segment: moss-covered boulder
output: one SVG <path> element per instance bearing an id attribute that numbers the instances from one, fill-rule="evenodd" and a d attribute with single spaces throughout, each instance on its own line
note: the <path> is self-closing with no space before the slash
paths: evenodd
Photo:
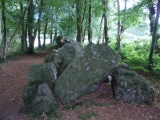
<path id="1" fill-rule="evenodd" d="M 38 86 L 40 84 L 47 83 L 50 87 L 51 88 L 57 77 L 57 71 L 55 66 L 53 65 L 55 64 L 50 63 L 47 63 L 43 64 L 33 65 L 30 67 L 29 74 L 29 79 L 28 77 L 29 83 L 30 85 L 34 85 Z"/>
<path id="2" fill-rule="evenodd" d="M 24 111 L 29 112 L 31 111 L 33 100 L 35 101 L 34 99 L 36 98 L 36 99 L 37 100 L 41 100 L 39 99 L 44 97 L 37 98 L 36 97 L 37 95 L 37 93 L 39 85 L 44 83 L 48 85 L 50 89 L 53 89 L 53 86 L 55 81 L 57 77 L 57 71 L 54 65 L 55 64 L 50 63 L 46 63 L 44 64 L 32 65 L 29 72 L 29 78 L 28 76 L 29 81 L 28 85 L 25 88 L 23 92 L 23 95 L 22 95 L 24 103 Z"/>
<path id="3" fill-rule="evenodd" d="M 121 100 L 126 102 L 139 104 L 144 103 L 153 102 L 154 100 L 154 91 L 152 87 L 150 87 L 149 83 L 143 78 L 136 73 L 136 72 L 129 70 L 116 67 L 113 74 L 113 78 L 111 82 L 113 91 L 113 94 L 116 100 Z"/>
<path id="4" fill-rule="evenodd" d="M 56 67 L 58 72 L 58 76 L 60 75 L 72 60 L 78 52 L 79 53 L 83 48 L 83 47 L 80 43 L 76 42 L 73 42 L 65 44 L 62 48 L 57 49 L 59 50 L 54 50 L 50 53 L 52 54 L 47 55 L 45 58 L 45 63 L 53 63 Z"/>
<path id="5" fill-rule="evenodd" d="M 50 89 L 46 83 L 42 83 L 44 84 L 40 84 L 38 88 L 37 94 L 32 103 L 32 106 L 31 107 L 33 112 L 38 113 L 43 113 L 43 112 L 47 113 L 52 111 L 56 111 L 58 107 L 58 106 L 52 93 Z"/>
<path id="6" fill-rule="evenodd" d="M 113 51 L 107 44 L 88 44 L 80 53 L 79 51 L 68 66 L 58 78 L 55 83 L 55 87 L 54 91 L 56 96 L 58 97 L 62 104 L 66 104 L 71 102 L 82 96 L 95 91 L 98 89 L 99 85 L 104 77 L 111 72 L 112 69 L 118 64 L 120 60 L 120 56 Z"/>

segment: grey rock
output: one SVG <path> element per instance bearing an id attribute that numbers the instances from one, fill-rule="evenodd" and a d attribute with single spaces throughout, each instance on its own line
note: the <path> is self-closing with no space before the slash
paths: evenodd
<path id="1" fill-rule="evenodd" d="M 33 85 L 30 85 L 26 86 L 23 92 L 22 98 L 23 98 L 24 105 L 24 109 L 26 109 L 23 111 L 29 112 L 31 109 L 32 102 L 34 99 L 37 93 L 38 86 Z"/>
<path id="2" fill-rule="evenodd" d="M 52 63 L 56 66 L 58 73 L 58 77 L 65 69 L 75 56 L 75 55 L 83 49 L 83 47 L 80 43 L 76 42 L 73 42 L 65 44 L 62 48 L 57 49 L 59 50 L 54 50 L 50 53 L 52 54 L 47 55 L 45 58 L 45 63 Z"/>
<path id="3" fill-rule="evenodd" d="M 111 82 L 113 91 L 113 94 L 116 100 L 121 100 L 130 103 L 134 103 L 138 104 L 145 103 L 153 102 L 154 100 L 154 91 L 152 87 L 150 87 L 149 83 L 143 78 L 136 73 L 136 72 L 129 70 L 116 67 L 113 74 L 113 78 Z"/>
<path id="4" fill-rule="evenodd" d="M 29 112 L 31 109 L 33 100 L 35 99 L 36 95 L 41 93 L 42 92 L 37 90 L 40 90 L 38 89 L 39 85 L 40 84 L 47 83 L 51 90 L 52 88 L 57 76 L 57 71 L 55 67 L 52 63 L 45 63 L 47 64 L 32 65 L 29 72 L 29 83 L 25 88 L 23 92 L 23 99 L 25 107 L 24 108 L 26 112 Z M 48 87 L 44 87 L 46 88 L 42 88 L 44 93 L 48 92 L 49 90 L 45 89 Z M 52 93 L 51 91 L 50 94 Z M 38 92 L 38 93 L 36 92 L 39 91 Z"/>
<path id="5" fill-rule="evenodd" d="M 58 107 L 58 106 L 52 93 L 49 87 L 45 82 L 44 84 L 40 84 L 38 88 L 37 96 L 35 98 L 32 103 L 32 111 L 36 113 L 41 113 L 45 112 L 45 113 L 53 111 L 56 111 Z"/>
<path id="6" fill-rule="evenodd" d="M 48 95 L 50 95 L 48 96 L 53 95 L 52 92 L 46 83 L 42 83 L 44 84 L 40 84 L 38 88 L 37 95 L 38 96 L 43 96 Z"/>
<path id="7" fill-rule="evenodd" d="M 61 46 L 61 47 L 66 43 L 68 43 L 72 41 L 63 36 L 57 36 L 55 40 L 57 45 Z"/>
<path id="8" fill-rule="evenodd" d="M 68 66 L 58 78 L 56 82 L 55 83 L 55 87 L 54 91 L 56 96 L 58 97 L 62 104 L 66 104 L 71 102 L 82 96 L 95 91 L 98 89 L 101 82 L 106 75 L 109 74 L 112 69 L 118 64 L 120 60 L 120 56 L 113 51 L 107 44 L 96 44 L 98 45 L 93 44 L 89 44 L 80 52 L 78 52 L 74 58 Z"/>
<path id="9" fill-rule="evenodd" d="M 54 65 L 55 64 L 50 63 L 46 63 L 44 64 L 32 65 L 29 72 L 29 84 L 32 85 L 30 84 L 34 85 L 38 85 L 43 83 L 47 83 L 51 88 L 53 84 L 57 78 L 57 71 Z"/>

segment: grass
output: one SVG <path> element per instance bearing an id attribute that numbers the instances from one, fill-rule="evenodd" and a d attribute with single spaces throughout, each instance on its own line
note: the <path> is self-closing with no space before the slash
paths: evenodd
<path id="1" fill-rule="evenodd" d="M 82 113 L 78 113 L 78 118 L 81 120 L 88 120 L 93 117 L 96 117 L 94 118 L 98 117 L 98 113 L 94 111 L 88 111 L 90 112 Z"/>
<path id="2" fill-rule="evenodd" d="M 35 119 L 41 120 L 48 119 L 46 120 L 54 118 L 57 119 L 61 119 L 62 118 L 62 114 L 61 113 L 56 111 L 55 113 L 55 111 L 53 112 L 38 114 L 40 113 L 33 113 L 35 112 L 31 113 L 32 118 Z"/>
<path id="3" fill-rule="evenodd" d="M 3 68 L 4 68 L 5 64 L 6 63 L 0 63 L 0 69 Z"/>
<path id="4" fill-rule="evenodd" d="M 84 105 L 85 107 L 96 106 L 100 107 L 107 106 L 111 106 L 116 104 L 116 102 L 108 103 L 104 103 L 96 102 L 92 100 L 88 99 L 90 100 L 84 100 Z"/>
<path id="5" fill-rule="evenodd" d="M 47 115 L 49 119 L 53 118 L 57 119 L 61 119 L 63 115 L 62 114 L 62 113 L 55 111 L 57 112 L 52 112 L 47 114 Z"/>
<path id="6" fill-rule="evenodd" d="M 73 110 L 77 109 L 81 107 L 85 107 L 88 108 L 92 106 L 99 106 L 100 107 L 105 106 L 109 106 L 117 104 L 115 103 L 117 102 L 109 103 L 104 103 L 96 102 L 92 100 L 88 99 L 90 100 L 84 100 L 80 102 L 73 103 L 72 105 L 67 105 L 63 107 L 63 110 Z"/>
<path id="7" fill-rule="evenodd" d="M 100 106 L 98 107 L 109 106 L 117 104 L 115 103 L 117 102 L 109 103 L 104 103 L 96 102 L 92 100 L 88 99 L 90 100 L 85 100 L 78 102 L 72 103 L 74 104 L 64 106 L 63 109 L 64 110 L 76 110 L 81 107 L 85 107 L 87 108 L 93 106 Z M 87 113 L 81 113 L 80 111 L 76 111 L 78 112 L 78 118 L 81 120 L 87 120 L 91 118 L 92 117 L 96 117 L 98 116 L 97 112 L 93 111 L 85 112 Z M 63 118 L 61 117 L 63 116 L 62 113 L 58 112 L 49 112 L 51 113 L 47 113 L 45 114 L 48 119 L 54 118 L 57 119 Z M 35 119 L 42 119 L 44 116 L 45 115 L 34 113 L 32 113 L 32 117 Z"/>
<path id="8" fill-rule="evenodd" d="M 84 103 L 82 102 L 77 102 L 71 105 L 68 105 L 63 107 L 63 110 L 74 110 L 79 107 L 83 107 L 84 105 Z"/>

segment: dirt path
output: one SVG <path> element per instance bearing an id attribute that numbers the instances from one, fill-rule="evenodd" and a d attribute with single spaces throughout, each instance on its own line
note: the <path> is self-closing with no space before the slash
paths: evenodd
<path id="1" fill-rule="evenodd" d="M 15 60 L 11 61 L 7 63 L 1 68 L 0 69 L 0 115 L 1 119 L 21 120 L 27 119 L 27 116 L 25 115 L 18 114 L 19 109 L 22 105 L 23 107 L 22 93 L 24 86 L 27 84 L 28 74 L 29 69 L 32 64 L 36 64 L 43 63 L 44 61 L 44 56 L 46 56 L 47 52 L 41 52 L 40 54 L 34 55 L 24 55 L 20 56 Z"/>
<path id="2" fill-rule="evenodd" d="M 64 120 L 77 120 L 80 118 L 83 120 L 89 119 L 92 120 L 160 120 L 160 94 L 156 93 L 155 97 L 156 101 L 153 105 L 136 105 L 119 102 L 115 101 L 112 96 L 111 87 L 109 84 L 104 83 L 97 92 L 91 94 L 83 97 L 75 102 L 78 104 L 73 103 L 73 105 L 68 106 L 63 106 L 61 105 L 59 110 L 57 112 L 61 114 L 59 119 Z M 31 118 L 24 114 L 19 114 L 18 112 L 21 106 L 23 106 L 22 93 L 24 87 L 27 83 L 29 69 L 32 64 L 36 64 L 43 63 L 44 59 L 44 56 L 46 56 L 47 52 L 42 52 L 37 55 L 24 55 L 17 57 L 17 59 L 9 62 L 7 63 L 2 67 L 0 67 L 0 120 L 30 120 Z M 68 109 L 68 108 L 72 108 L 73 109 Z M 40 119 L 44 119 L 43 117 Z M 64 108 L 65 107 L 65 111 Z"/>

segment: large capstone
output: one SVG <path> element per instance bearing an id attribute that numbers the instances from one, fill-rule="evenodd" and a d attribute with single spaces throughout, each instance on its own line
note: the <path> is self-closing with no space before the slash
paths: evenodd
<path id="1" fill-rule="evenodd" d="M 71 102 L 82 96 L 95 91 L 98 89 L 101 82 L 106 75 L 110 73 L 113 68 L 118 64 L 120 60 L 120 56 L 113 51 L 108 45 L 104 43 L 105 44 L 90 44 L 85 47 L 81 52 L 78 52 L 71 62 L 66 68 L 63 72 L 58 78 L 55 83 L 55 87 L 54 91 L 56 96 L 58 97 L 62 104 L 66 104 Z"/>
<path id="2" fill-rule="evenodd" d="M 150 87 L 149 83 L 143 78 L 136 73 L 136 72 L 129 70 L 116 67 L 113 74 L 112 84 L 113 94 L 116 100 L 121 100 L 130 103 L 134 103 L 138 104 L 145 103 L 153 102 L 154 100 L 154 92 L 152 87 Z"/>
<path id="3" fill-rule="evenodd" d="M 55 110 L 59 107 L 58 106 L 52 93 L 50 89 L 46 83 L 42 83 L 44 84 L 40 84 L 38 88 L 37 94 L 32 103 L 32 111 L 36 113 L 41 113 L 45 112 L 45 113 L 53 111 L 57 111 Z"/>
<path id="4" fill-rule="evenodd" d="M 82 52 L 80 51 L 84 48 L 83 47 L 80 43 L 76 42 L 73 42 L 65 44 L 62 48 L 57 49 L 59 50 L 54 50 L 50 53 L 52 54 L 47 55 L 45 59 L 45 63 L 52 63 L 56 66 L 58 73 L 58 77 L 65 69 L 75 56 L 77 53 Z"/>

